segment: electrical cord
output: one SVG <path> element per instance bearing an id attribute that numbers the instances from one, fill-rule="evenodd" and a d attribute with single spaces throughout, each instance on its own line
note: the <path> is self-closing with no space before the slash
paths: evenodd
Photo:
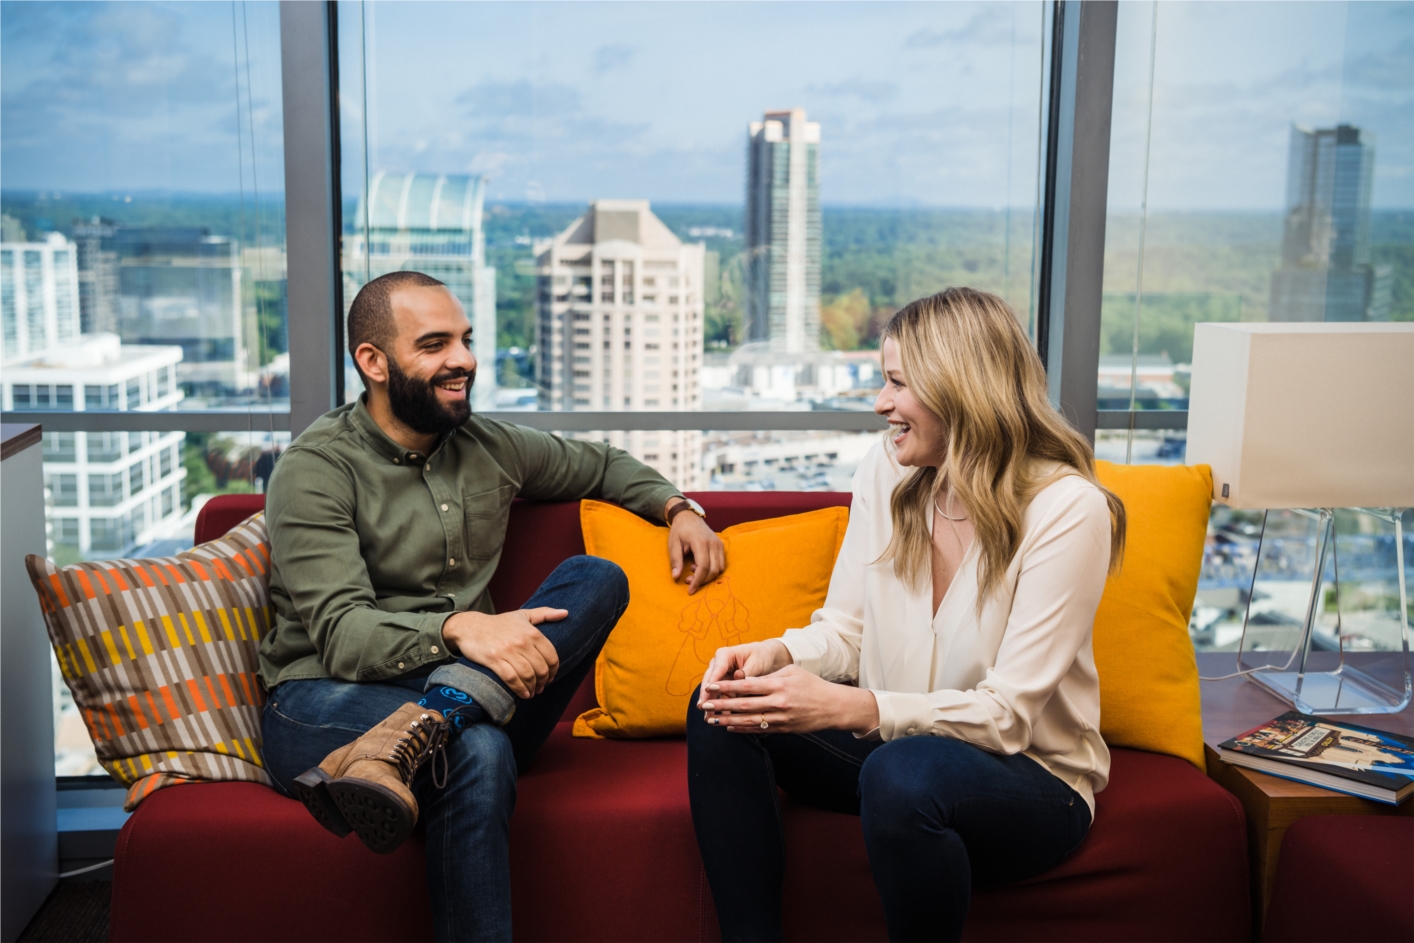
<path id="1" fill-rule="evenodd" d="M 62 872 L 57 875 L 61 879 L 75 876 L 94 871 L 107 867 L 113 864 L 115 859 L 108 859 L 108 860 L 95 864 L 66 872 Z"/>

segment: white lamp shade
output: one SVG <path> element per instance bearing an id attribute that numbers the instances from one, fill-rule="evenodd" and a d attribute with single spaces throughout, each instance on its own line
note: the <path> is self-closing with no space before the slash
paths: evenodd
<path id="1" fill-rule="evenodd" d="M 1414 507 L 1414 323 L 1199 323 L 1195 329 L 1186 461 L 1211 465 L 1215 499 L 1234 508 Z"/>

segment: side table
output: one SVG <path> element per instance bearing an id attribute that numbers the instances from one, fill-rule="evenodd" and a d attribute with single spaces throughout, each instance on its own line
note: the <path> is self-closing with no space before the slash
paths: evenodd
<path id="1" fill-rule="evenodd" d="M 1217 681 L 1201 681 L 1203 724 L 1208 775 L 1238 798 L 1247 813 L 1254 910 L 1260 923 L 1270 897 L 1282 839 L 1287 828 L 1299 819 L 1314 815 L 1414 815 L 1414 799 L 1392 806 L 1231 765 L 1221 760 L 1216 747 L 1231 737 L 1251 729 L 1292 708 L 1255 683 L 1240 677 Z M 1408 709 L 1398 714 L 1341 716 L 1335 719 L 1414 737 L 1414 710 Z M 1220 676 L 1236 670 L 1232 653 L 1199 653 L 1196 660 L 1202 676 Z"/>

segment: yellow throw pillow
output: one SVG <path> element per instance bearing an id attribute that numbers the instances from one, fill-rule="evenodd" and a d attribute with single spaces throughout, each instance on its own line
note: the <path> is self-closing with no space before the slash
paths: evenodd
<path id="1" fill-rule="evenodd" d="M 586 499 L 581 505 L 581 523 L 587 553 L 616 562 L 627 573 L 631 602 L 598 658 L 595 679 L 598 707 L 581 714 L 573 726 L 573 736 L 615 739 L 683 735 L 690 696 L 701 680 L 709 660 L 719 647 L 780 637 L 787 629 L 808 625 L 812 613 L 823 605 L 833 568 L 847 526 L 848 509 L 836 507 L 737 525 L 719 533 L 727 551 L 728 569 L 719 579 L 689 597 L 686 582 L 673 583 L 668 565 L 667 530 L 613 505 Z"/>
<path id="2" fill-rule="evenodd" d="M 1208 466 L 1126 466 L 1097 461 L 1098 480 L 1122 500 L 1127 512 L 1127 542 L 1122 568 L 1109 578 L 1094 621 L 1093 647 L 1101 688 L 1101 734 L 1109 746 L 1134 748 L 1177 756 L 1205 769 L 1198 670 L 1188 627 L 1200 572 L 1213 488 Z"/>

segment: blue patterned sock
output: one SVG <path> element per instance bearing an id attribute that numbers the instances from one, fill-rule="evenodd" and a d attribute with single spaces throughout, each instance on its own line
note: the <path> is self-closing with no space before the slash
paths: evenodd
<path id="1" fill-rule="evenodd" d="M 430 708 L 439 712 L 458 730 L 469 724 L 477 723 L 488 719 L 485 711 L 467 694 L 457 689 L 445 686 L 441 686 L 426 692 L 422 698 L 417 702 L 419 706 Z"/>

